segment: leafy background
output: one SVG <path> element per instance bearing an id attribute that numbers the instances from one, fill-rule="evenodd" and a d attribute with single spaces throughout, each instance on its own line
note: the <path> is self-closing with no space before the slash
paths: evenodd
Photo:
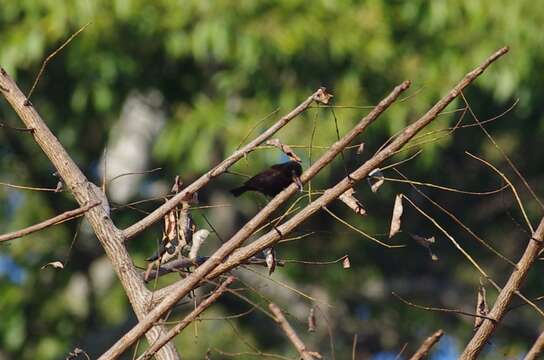
<path id="1" fill-rule="evenodd" d="M 345 163 L 351 170 L 372 154 L 387 138 L 422 114 L 467 72 L 498 48 L 508 44 L 512 51 L 489 70 L 465 94 L 481 120 L 498 115 L 519 100 L 511 111 L 487 127 L 539 194 L 543 194 L 540 143 L 544 130 L 542 98 L 543 31 L 544 14 L 530 1 L 343 1 L 216 1 L 126 0 L 66 1 L 4 1 L 0 15 L 0 63 L 25 91 L 29 90 L 44 58 L 89 20 L 90 26 L 50 62 L 32 97 L 34 105 L 89 178 L 100 184 L 103 152 L 115 135 L 124 104 L 134 94 L 158 93 L 165 120 L 148 146 L 151 155 L 144 166 L 163 170 L 141 177 L 130 201 L 165 193 L 176 174 L 187 183 L 238 147 L 252 128 L 255 135 L 322 85 L 334 94 L 334 103 L 356 108 L 313 108 L 277 134 L 284 142 L 294 145 L 307 166 L 336 138 L 335 117 L 342 134 L 397 84 L 406 79 L 413 81 L 410 97 L 392 107 L 359 139 L 367 145 L 362 157 L 347 151 Z M 367 240 L 324 213 L 303 225 L 296 233 L 313 235 L 278 248 L 280 258 L 327 261 L 349 254 L 352 267 L 346 271 L 340 265 L 314 266 L 291 264 L 271 276 L 330 304 L 316 303 L 260 276 L 252 280 L 292 315 L 290 319 L 311 347 L 332 358 L 327 327 L 332 331 L 336 358 L 349 358 L 354 334 L 358 335 L 357 358 L 393 359 L 406 342 L 410 354 L 427 335 L 442 327 L 447 334 L 431 357 L 437 359 L 455 358 L 472 333 L 472 319 L 456 315 L 416 310 L 391 297 L 392 290 L 420 304 L 473 311 L 479 275 L 443 235 L 411 209 L 406 209 L 404 230 L 437 238 L 435 261 L 404 232 L 391 241 L 408 246 L 389 250 Z M 115 279 L 100 247 L 84 223 L 73 221 L 0 246 L 0 359 L 59 359 L 78 346 L 95 358 L 136 321 L 121 287 Z M 465 149 L 480 154 L 521 184 L 480 130 L 472 127 L 424 144 L 422 154 L 401 168 L 412 179 L 480 192 L 501 186 L 500 178 L 464 154 Z M 429 189 L 424 191 L 456 214 L 473 230 L 514 261 L 525 247 L 528 234 L 511 194 L 504 192 L 491 196 L 469 196 Z M 294 356 L 293 350 L 267 317 L 256 311 L 230 322 L 207 320 L 188 330 L 177 340 L 186 358 L 202 358 L 210 348 L 212 358 L 225 358 L 216 351 L 251 351 L 236 334 L 266 352 Z M 478 244 L 450 220 L 432 208 L 404 184 L 388 183 L 375 195 L 363 183 L 356 188 L 370 215 L 359 219 L 337 203 L 330 209 L 352 224 L 384 240 L 395 193 L 404 192 L 433 214 L 501 285 L 512 268 Z M 1 131 L 0 164 L 2 182 L 55 188 L 57 181 L 52 167 L 28 134 Z M 76 206 L 67 193 L 22 191 L 0 186 L 0 230 L 5 232 L 23 227 Z M 213 223 L 221 237 L 228 237 L 266 201 L 255 194 L 235 200 L 225 191 L 242 181 L 240 177 L 226 174 L 201 192 L 201 205 L 229 204 L 225 207 L 193 211 L 198 225 L 208 227 L 202 213 Z M 482 358 L 518 358 L 526 351 L 541 329 L 541 319 L 525 305 L 509 313 Z M 277 150 L 257 150 L 234 168 L 247 175 L 282 160 Z M 161 231 L 158 226 L 133 240 L 129 247 L 137 265 L 151 252 Z M 249 306 L 228 295 L 205 315 L 218 317 L 245 311 Z M 325 189 L 345 174 L 342 160 L 313 180 L 313 188 Z M 540 263 L 536 264 L 523 291 L 529 298 L 541 295 Z M 458 101 L 430 129 L 442 129 L 457 122 L 463 103 Z M 305 315 L 312 305 L 319 305 L 317 333 L 304 334 Z M 115 222 L 124 227 L 143 215 L 125 207 L 113 213 Z M 535 201 L 518 185 L 533 223 L 543 214 Z M 19 121 L 4 101 L 0 105 L 0 121 L 18 127 Z M 60 259 L 66 263 L 65 270 L 40 269 L 45 263 Z M 205 251 L 211 251 L 220 242 L 214 237 Z M 158 206 L 157 202 L 138 206 L 143 211 Z M 266 304 L 264 298 L 248 293 L 254 301 Z M 180 317 L 189 305 L 184 305 L 173 317 Z M 497 294 L 488 288 L 490 302 Z M 314 130 L 314 148 L 308 152 Z M 397 161 L 415 150 L 399 154 Z M 246 269 L 240 276 L 253 276 Z M 125 171 L 134 171 L 127 161 Z"/>

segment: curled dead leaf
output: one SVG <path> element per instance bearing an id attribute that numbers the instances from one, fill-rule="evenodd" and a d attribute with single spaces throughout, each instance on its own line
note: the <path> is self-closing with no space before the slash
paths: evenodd
<path id="1" fill-rule="evenodd" d="M 271 139 L 266 141 L 266 144 L 274 146 L 281 150 L 282 152 L 292 160 L 296 161 L 300 163 L 302 162 L 301 158 L 287 145 L 281 143 L 279 139 L 275 138 L 276 139 Z"/>
<path id="2" fill-rule="evenodd" d="M 312 307 L 310 310 L 308 317 L 308 332 L 315 332 L 317 324 L 316 325 L 315 309 Z"/>
<path id="3" fill-rule="evenodd" d="M 391 238 L 399 232 L 401 227 L 401 217 L 403 212 L 402 195 L 403 194 L 398 194 L 395 199 L 390 229 L 389 236 L 389 238 Z"/>
<path id="4" fill-rule="evenodd" d="M 364 150 L 365 144 L 363 141 L 358 147 L 356 151 L 357 156 L 358 155 L 362 154 Z"/>
<path id="5" fill-rule="evenodd" d="M 269 275 L 271 275 L 274 271 L 276 267 L 276 261 L 275 252 L 274 248 L 268 248 L 263 251 L 263 252 L 265 256 L 265 260 L 269 271 Z"/>
<path id="6" fill-rule="evenodd" d="M 328 104 L 333 96 L 332 94 L 328 93 L 325 87 L 321 87 L 319 92 L 314 96 L 314 100 L 325 105 Z"/>
<path id="7" fill-rule="evenodd" d="M 438 261 L 439 259 L 437 255 L 432 251 L 431 245 L 435 243 L 435 241 L 436 241 L 434 236 L 430 237 L 426 237 L 415 234 L 409 233 L 410 237 L 415 240 L 418 244 L 424 247 L 429 251 L 429 255 L 433 261 Z"/>
<path id="8" fill-rule="evenodd" d="M 372 171 L 368 174 L 367 180 L 371 189 L 373 193 L 376 193 L 381 186 L 382 186 L 384 182 L 384 178 L 383 174 L 379 168 L 377 168 Z"/>
<path id="9" fill-rule="evenodd" d="M 350 188 L 341 195 L 340 195 L 339 199 L 343 202 L 349 207 L 357 214 L 362 215 L 366 215 L 366 211 L 363 206 L 362 204 L 354 195 L 355 192 L 353 188 Z"/>
<path id="10" fill-rule="evenodd" d="M 343 260 L 342 263 L 343 268 L 345 269 L 349 269 L 351 267 L 349 257 L 346 255 Z"/>
<path id="11" fill-rule="evenodd" d="M 60 261 L 53 261 L 55 262 L 50 262 L 40 268 L 43 269 L 44 269 L 49 266 L 58 269 L 63 269 L 64 267 L 63 263 Z"/>
<path id="12" fill-rule="evenodd" d="M 485 316 L 489 313 L 489 309 L 486 298 L 486 290 L 484 286 L 483 287 L 482 279 L 480 279 L 480 283 L 477 295 L 476 314 L 481 316 Z M 484 319 L 484 318 L 479 317 L 475 317 L 474 326 L 474 331 L 475 331 L 479 328 L 482 323 Z"/>

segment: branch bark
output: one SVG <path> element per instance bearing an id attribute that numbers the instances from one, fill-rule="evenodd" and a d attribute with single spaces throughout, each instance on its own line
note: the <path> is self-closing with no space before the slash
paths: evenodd
<path id="1" fill-rule="evenodd" d="M 443 335 L 444 334 L 443 330 L 440 329 L 433 334 L 425 340 L 416 352 L 409 360 L 420 360 L 425 358 L 428 354 L 431 349 L 440 339 Z"/>
<path id="2" fill-rule="evenodd" d="M 128 253 L 123 244 L 123 233 L 115 227 L 106 210 L 105 196 L 99 188 L 87 180 L 82 172 L 72 159 L 59 141 L 49 129 L 31 103 L 16 85 L 3 68 L 0 71 L 0 90 L 27 128 L 34 129 L 31 133 L 37 143 L 55 167 L 74 197 L 81 207 L 93 203 L 102 202 L 102 206 L 96 206 L 86 211 L 86 217 L 103 247 L 119 278 L 138 318 L 143 319 L 147 313 L 147 304 L 151 294 L 142 281 Z M 169 344 L 162 349 L 157 355 L 157 359 L 180 359 L 173 345 Z M 167 330 L 162 326 L 154 326 L 146 335 L 150 342 L 154 341 Z"/>
<path id="3" fill-rule="evenodd" d="M 459 359 L 465 360 L 477 358 L 478 354 L 480 353 L 487 342 L 508 310 L 508 306 L 511 302 L 513 298 L 518 292 L 534 262 L 543 248 L 544 228 L 544 216 L 540 222 L 538 227 L 531 237 L 523 255 L 517 264 L 517 268 L 511 274 L 506 284 L 499 294 L 488 316 L 496 320 L 495 322 L 485 319 L 482 323 L 465 348 Z"/>

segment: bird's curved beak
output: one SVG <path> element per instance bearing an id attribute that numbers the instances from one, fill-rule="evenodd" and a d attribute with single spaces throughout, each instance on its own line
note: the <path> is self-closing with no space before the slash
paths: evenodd
<path id="1" fill-rule="evenodd" d="M 299 176 L 293 174 L 293 180 L 295 184 L 296 184 L 299 189 L 300 192 L 304 191 L 303 190 L 303 184 Z"/>

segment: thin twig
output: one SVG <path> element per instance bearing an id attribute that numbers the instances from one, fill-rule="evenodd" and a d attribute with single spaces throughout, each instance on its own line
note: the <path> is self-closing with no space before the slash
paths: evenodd
<path id="1" fill-rule="evenodd" d="M 428 201 L 447 215 L 455 222 L 471 235 L 474 238 L 497 256 L 505 261 L 511 265 L 515 267 L 516 265 L 514 262 L 502 254 L 483 239 L 477 235 L 451 212 L 442 206 L 437 202 L 418 188 L 414 183 L 415 182 L 409 181 L 410 184 L 414 190 Z M 402 177 L 406 180 L 408 180 L 404 174 L 395 168 L 394 170 Z"/>
<path id="2" fill-rule="evenodd" d="M 270 303 L 269 308 L 275 316 L 277 322 L 280 326 L 288 338 L 292 343 L 296 349 L 299 353 L 302 359 L 307 360 L 315 360 L 316 357 L 307 349 L 305 345 L 291 326 L 279 308 L 274 303 Z M 320 356 L 316 358 L 322 358 Z"/>
<path id="3" fill-rule="evenodd" d="M 353 342 L 352 347 L 352 360 L 356 360 L 356 354 L 357 340 L 358 334 L 354 334 Z"/>
<path id="4" fill-rule="evenodd" d="M 516 189 L 512 182 L 508 178 L 505 174 L 498 170 L 494 165 L 487 161 L 467 151 L 465 151 L 466 154 L 475 159 L 481 162 L 489 167 L 495 171 L 510 187 L 516 199 L 518 205 L 526 223 L 531 232 L 534 233 L 534 229 L 526 213 L 525 209 Z"/>
<path id="5" fill-rule="evenodd" d="M 20 185 L 17 185 L 8 183 L 0 182 L 0 185 L 12 188 L 20 189 L 25 190 L 38 191 L 55 192 L 59 191 L 55 188 L 50 188 L 32 187 Z"/>
<path id="6" fill-rule="evenodd" d="M 49 55 L 47 57 L 43 62 L 41 67 L 28 94 L 26 99 L 29 100 L 34 90 L 44 71 L 46 66 L 51 59 L 55 56 L 65 47 L 77 36 L 87 28 L 92 22 L 89 22 L 86 24 L 68 38 L 65 42 Z"/>
<path id="7" fill-rule="evenodd" d="M 482 124 L 472 109 L 463 92 L 460 93 L 467 107 L 473 118 L 478 125 L 482 131 L 494 146 L 501 154 L 523 183 L 528 191 L 540 206 L 543 211 L 544 209 L 544 205 L 543 203 L 536 194 L 525 178 L 518 169 L 517 167 L 503 149 L 499 145 L 492 136 L 486 129 Z"/>
<path id="8" fill-rule="evenodd" d="M 23 229 L 8 233 L 0 236 L 0 242 L 7 241 L 23 237 L 32 233 L 43 229 L 50 226 L 55 225 L 68 219 L 71 219 L 80 215 L 86 212 L 90 209 L 100 204 L 100 202 L 94 202 L 80 208 L 68 211 L 39 223 L 36 224 Z"/>
<path id="9" fill-rule="evenodd" d="M 4 123 L 0 123 L 0 128 L 16 131 L 23 132 L 28 132 L 32 133 L 34 130 L 33 128 L 29 128 L 15 127 L 8 125 Z"/>
<path id="10" fill-rule="evenodd" d="M 409 360 L 420 360 L 426 358 L 426 357 L 431 349 L 440 339 L 443 335 L 444 334 L 443 330 L 440 329 L 426 339 L 419 348 Z"/>
<path id="11" fill-rule="evenodd" d="M 134 175 L 143 175 L 152 173 L 158 171 L 162 170 L 162 168 L 158 167 L 153 169 L 143 171 L 135 172 L 129 172 L 117 175 L 114 177 L 108 180 L 108 184 L 110 184 L 114 181 L 122 177 Z"/>
<path id="12" fill-rule="evenodd" d="M 441 308 L 435 307 L 430 307 L 416 304 L 409 301 L 403 298 L 394 292 L 392 292 L 393 297 L 394 296 L 402 302 L 410 306 L 423 310 L 439 312 L 453 313 L 479 318 L 486 319 L 491 321 L 496 322 L 493 318 L 486 316 L 468 312 L 456 309 Z"/>

